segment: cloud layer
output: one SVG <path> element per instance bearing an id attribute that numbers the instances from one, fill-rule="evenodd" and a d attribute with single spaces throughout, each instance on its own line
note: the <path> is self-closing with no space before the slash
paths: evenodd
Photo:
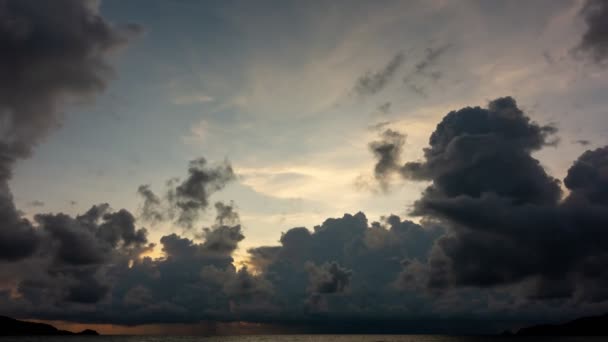
<path id="1" fill-rule="evenodd" d="M 531 153 L 555 142 L 556 128 L 531 121 L 510 96 L 491 101 L 486 108 L 466 107 L 446 114 L 431 136 L 422 161 L 401 163 L 400 157 L 403 135 L 391 130 L 381 136 L 385 140 L 369 145 L 383 167 L 376 175 L 380 181 L 392 174 L 410 179 L 431 182 L 414 206 L 412 213 L 422 218 L 419 224 L 390 215 L 371 223 L 363 213 L 328 219 L 311 230 L 298 226 L 283 233 L 278 246 L 262 246 L 249 249 L 247 267 L 235 268 L 234 256 L 245 236 L 233 204 L 215 202 L 216 222 L 208 227 L 194 225 L 183 234 L 169 233 L 160 239 L 161 258 L 146 256 L 154 246 L 147 239 L 147 229 L 139 227 L 133 215 L 125 210 L 112 211 L 107 204 L 94 206 L 83 215 L 37 214 L 35 224 L 39 247 L 28 259 L 6 263 L 1 278 L 15 287 L 2 293 L 1 302 L 10 314 L 23 317 L 131 324 L 162 322 L 196 322 L 202 320 L 238 320 L 281 323 L 302 322 L 316 326 L 328 318 L 340 323 L 362 320 L 384 321 L 423 318 L 428 322 L 446 315 L 457 318 L 486 317 L 498 320 L 520 315 L 533 315 L 560 307 L 563 314 L 587 312 L 607 301 L 607 279 L 602 268 L 608 258 L 603 229 L 608 222 L 608 181 L 605 170 L 608 164 L 608 147 L 587 151 L 574 162 L 562 184 L 570 191 L 565 198 L 558 181 L 547 173 Z M 228 163 L 215 170 L 199 159 L 189 166 L 189 177 L 184 182 L 173 182 L 169 192 L 186 184 L 196 189 L 222 189 L 215 184 L 217 170 L 232 170 Z M 147 206 L 176 203 L 152 195 L 145 186 L 139 189 Z M 199 212 L 208 208 L 210 191 L 204 190 L 193 195 Z"/>

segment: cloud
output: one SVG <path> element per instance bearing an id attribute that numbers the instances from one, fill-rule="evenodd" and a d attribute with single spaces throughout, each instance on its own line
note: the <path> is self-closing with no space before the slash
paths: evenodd
<path id="1" fill-rule="evenodd" d="M 340 266 L 338 263 L 333 262 L 331 263 L 325 263 L 319 266 L 311 263 L 306 263 L 306 270 L 309 275 L 309 285 L 307 289 L 311 294 L 331 294 L 342 293 L 346 291 L 349 285 L 352 274 L 353 272 Z"/>
<path id="2" fill-rule="evenodd" d="M 231 165 L 226 161 L 217 165 L 208 165 L 206 159 L 201 158 L 190 161 L 188 171 L 188 176 L 182 181 L 176 178 L 167 181 L 167 188 L 163 197 L 159 197 L 150 189 L 149 185 L 141 185 L 138 189 L 138 193 L 144 200 L 142 208 L 142 218 L 152 222 L 167 220 L 172 220 L 176 223 L 186 228 L 191 228 L 198 219 L 201 213 L 206 210 L 209 205 L 209 197 L 214 193 L 221 190 L 230 182 L 237 179 Z"/>
<path id="3" fill-rule="evenodd" d="M 450 45 L 445 45 L 437 48 L 428 48 L 425 50 L 425 54 L 424 58 L 415 65 L 415 73 L 423 73 L 437 61 L 448 49 Z"/>
<path id="4" fill-rule="evenodd" d="M 10 62 L 8 96 L 0 96 L 3 139 L 0 143 L 0 223 L 1 284 L 10 279 L 14 292 L 0 291 L 0 305 L 5 312 L 22 317 L 128 324 L 163 322 L 196 322 L 210 319 L 240 321 L 291 321 L 295 319 L 325 321 L 329 318 L 366 320 L 388 318 L 432 317 L 452 310 L 469 315 L 473 306 L 485 315 L 494 309 L 494 295 L 518 302 L 523 292 L 528 304 L 541 300 L 563 299 L 556 306 L 606 301 L 606 238 L 606 147 L 586 152 L 572 165 L 564 182 L 570 194 L 562 194 L 559 181 L 548 174 L 532 154 L 554 143 L 556 128 L 532 122 L 510 97 L 493 100 L 487 108 L 469 107 L 448 113 L 431 136 L 422 161 L 403 163 L 400 159 L 405 135 L 386 129 L 379 140 L 369 146 L 377 158 L 376 175 L 380 181 L 393 174 L 431 183 L 413 209 L 422 219 L 417 223 L 392 215 L 371 223 L 363 212 L 329 219 L 312 228 L 296 227 L 286 230 L 277 246 L 261 246 L 249 250 L 251 268 L 235 269 L 233 256 L 246 236 L 233 203 L 215 203 L 216 222 L 207 228 L 193 227 L 200 214 L 214 204 L 210 197 L 235 178 L 230 164 L 211 165 L 204 159 L 193 160 L 184 180 L 172 180 L 158 196 L 145 184 L 137 190 L 143 198 L 142 217 L 152 220 L 171 220 L 191 228 L 187 235 L 169 234 L 161 237 L 162 258 L 145 256 L 153 247 L 132 213 L 101 204 L 76 217 L 61 213 L 36 215 L 32 222 L 18 214 L 7 186 L 15 161 L 27 157 L 48 132 L 60 122 L 59 105 L 69 97 L 86 98 L 102 90 L 107 78 L 106 54 L 123 44 L 138 29 L 113 27 L 101 18 L 92 2 L 59 2 L 50 4 L 26 2 L 0 2 L 2 16 L 15 16 L 9 20 L 0 16 L 1 44 L 35 44 L 41 41 L 64 42 L 65 51 L 46 51 L 48 45 L 5 49 L 12 52 L 0 58 Z M 401 66 L 403 57 L 399 53 L 383 70 L 363 76 L 361 93 L 371 95 L 383 90 Z M 428 50 L 426 60 L 415 65 L 415 69 L 431 78 L 442 76 L 431 69 L 441 52 Z M 31 82 L 30 69 L 48 71 L 49 82 Z M 36 10 L 52 20 L 37 31 Z M 277 183 L 301 177 L 288 173 L 278 175 Z M 30 41 L 21 39 L 32 32 L 37 32 Z M 22 57 L 21 51 L 36 52 Z"/>
<path id="5" fill-rule="evenodd" d="M 393 123 L 392 121 L 383 121 L 368 126 L 368 129 L 372 131 L 379 131 L 383 130 L 389 125 Z"/>
<path id="6" fill-rule="evenodd" d="M 208 167 L 205 158 L 200 158 L 190 162 L 188 170 L 188 177 L 174 188 L 170 189 L 168 193 L 168 200 L 177 211 L 177 222 L 187 227 L 191 227 L 194 222 L 198 217 L 200 211 L 206 209 L 209 204 L 209 196 L 213 193 L 220 190 L 229 182 L 235 179 L 235 175 L 230 164 L 226 162 L 221 165 L 214 167 Z"/>
<path id="7" fill-rule="evenodd" d="M 478 107 L 469 107 L 448 113 L 432 134 L 430 140 L 430 147 L 424 150 L 425 162 L 407 162 L 401 169 L 402 174 L 409 178 L 434 181 L 433 185 L 426 190 L 425 198 L 437 193 L 452 197 L 462 194 L 477 197 L 484 193 L 491 192 L 523 202 L 546 203 L 553 203 L 562 195 L 557 180 L 550 178 L 537 161 L 530 156 L 531 152 L 555 142 L 550 138 L 557 130 L 552 126 L 542 126 L 530 121 L 518 107 L 512 98 L 506 97 L 491 101 L 486 109 Z"/>
<path id="8" fill-rule="evenodd" d="M 16 161 L 30 156 L 34 147 L 61 121 L 60 107 L 71 100 L 88 98 L 103 90 L 112 71 L 107 61 L 108 54 L 127 43 L 128 39 L 140 30 L 136 25 L 129 25 L 122 27 L 112 25 L 99 15 L 96 1 L 61 0 L 51 3 L 26 0 L 24 1 L 0 1 L 0 46 L 4 52 L 0 58 L 0 72 L 3 76 L 0 82 L 0 165 L 0 219 L 2 226 L 0 237 L 0 259 L 16 260 L 32 254 L 37 247 L 39 237 L 29 221 L 23 219 L 14 206 L 12 196 L 7 184 Z"/>
<path id="9" fill-rule="evenodd" d="M 230 255 L 238 248 L 238 243 L 245 238 L 242 232 L 239 217 L 234 208 L 234 204 L 227 205 L 221 202 L 215 202 L 215 208 L 217 213 L 216 218 L 216 222 L 214 226 L 210 228 L 203 228 L 203 232 L 201 236 L 205 241 L 203 246 L 209 250 L 221 254 Z"/>
<path id="10" fill-rule="evenodd" d="M 155 259 L 143 256 L 155 247 L 147 241 L 147 229 L 136 227 L 135 217 L 126 210 L 113 211 L 107 203 L 93 206 L 86 212 L 74 217 L 64 214 L 39 214 L 35 216 L 36 228 L 41 235 L 36 253 L 28 258 L 8 265 L 8 273 L 0 272 L 0 281 L 16 280 L 18 297 L 0 297 L 3 306 L 11 315 L 88 322 L 105 322 L 127 324 L 150 322 L 193 322 L 210 318 L 235 320 L 243 313 L 250 314 L 262 309 L 269 311 L 268 303 L 272 288 L 268 281 L 251 273 L 245 268 L 238 270 L 234 267 L 232 255 L 244 237 L 233 206 L 216 202 L 217 218 L 213 226 L 199 230 L 200 243 L 176 234 L 165 235 L 160 240 L 164 257 Z"/>
<path id="11" fill-rule="evenodd" d="M 381 140 L 372 142 L 369 144 L 369 148 L 377 159 L 374 169 L 374 174 L 375 178 L 379 183 L 382 190 L 387 191 L 390 183 L 390 177 L 400 166 L 400 159 L 403 147 L 405 143 L 406 137 L 405 135 L 396 131 L 387 128 L 381 135 Z"/>
<path id="12" fill-rule="evenodd" d="M 564 182 L 565 185 L 571 192 L 567 200 L 578 201 L 584 199 L 592 204 L 608 205 L 608 171 L 608 147 L 604 147 L 584 152 L 570 168 Z"/>
<path id="13" fill-rule="evenodd" d="M 0 1 L 0 45 L 5 53 L 0 56 L 0 72 L 5 76 L 0 83 L 0 216 L 0 258 L 3 265 L 0 275 L 0 284 L 14 284 L 12 292 L 18 294 L 15 298 L 2 290 L 0 300 L 6 312 L 19 317 L 53 318 L 77 321 L 120 322 L 188 321 L 206 318 L 196 313 L 202 304 L 207 309 L 203 315 L 222 317 L 236 314 L 229 304 L 243 300 L 243 293 L 260 293 L 248 289 L 264 287 L 256 286 L 258 278 L 232 266 L 231 254 L 243 238 L 237 216 L 229 205 L 217 204 L 218 223 L 200 232 L 205 241 L 199 243 L 173 234 L 160 238 L 166 257 L 158 259 L 143 257 L 155 247 L 148 241 L 146 228 L 137 226 L 135 217 L 127 210 L 112 210 L 108 204 L 96 205 L 81 215 L 73 216 L 61 213 L 35 215 L 32 222 L 23 217 L 15 207 L 8 185 L 15 162 L 28 157 L 47 134 L 61 123 L 61 113 L 65 104 L 89 99 L 103 90 L 112 73 L 107 57 L 141 30 L 135 25 L 115 26 L 99 15 L 98 1 L 59 0 L 52 3 L 25 0 L 21 1 Z M 144 197 L 143 216 L 160 219 L 172 214 L 176 221 L 189 226 L 209 204 L 209 195 L 221 189 L 234 175 L 229 165 L 209 166 L 203 158 L 191 162 L 186 179 L 172 181 L 165 197 L 157 197 L 148 186 L 139 187 L 138 193 Z M 205 267 L 214 267 L 224 274 L 223 285 L 203 277 Z M 224 283 L 229 290 L 221 291 Z"/>
<path id="14" fill-rule="evenodd" d="M 438 81 L 442 78 L 443 74 L 442 72 L 434 69 L 439 60 L 449 49 L 451 45 L 445 45 L 435 48 L 429 48 L 425 49 L 424 55 L 404 77 L 403 82 L 412 92 L 424 98 L 428 97 L 426 84 L 429 80 L 436 83 Z"/>
<path id="15" fill-rule="evenodd" d="M 18 291 L 22 297 L 19 304 L 31 309 L 39 308 L 43 311 L 48 308 L 55 307 L 67 310 L 78 305 L 93 305 L 103 300 L 116 280 L 113 272 L 121 267 L 125 267 L 133 260 L 153 246 L 147 243 L 147 230 L 135 227 L 135 219 L 127 210 L 111 211 L 107 204 L 101 204 L 93 207 L 84 214 L 74 217 L 63 214 L 39 214 L 34 217 L 40 234 L 39 248 L 31 258 L 25 262 L 25 269 L 14 273 L 13 276 L 19 280 Z"/>
<path id="16" fill-rule="evenodd" d="M 234 207 L 234 202 L 228 205 L 222 202 L 215 202 L 215 206 L 217 214 L 216 218 L 216 222 L 221 225 L 231 225 L 238 224 L 240 221 L 239 216 Z"/>
<path id="17" fill-rule="evenodd" d="M 212 99 L 214 98 L 204 94 L 193 94 L 189 95 L 182 95 L 174 96 L 171 101 L 175 104 L 180 105 L 188 105 L 200 103 L 204 103 L 211 102 L 215 99 Z"/>
<path id="18" fill-rule="evenodd" d="M 580 140 L 576 140 L 573 142 L 582 146 L 587 146 L 591 144 L 591 141 L 584 139 L 578 139 Z"/>
<path id="19" fill-rule="evenodd" d="M 312 231 L 302 227 L 293 228 L 282 234 L 279 246 L 265 246 L 249 249 L 250 263 L 271 283 L 274 290 L 273 299 L 280 303 L 285 303 L 289 309 L 283 316 L 306 320 L 312 319 L 319 311 L 337 317 L 377 317 L 390 307 L 392 301 L 399 297 L 403 307 L 392 314 L 402 316 L 407 315 L 407 302 L 418 295 L 411 293 L 405 294 L 394 289 L 393 284 L 401 270 L 401 261 L 405 259 L 421 260 L 425 262 L 433 242 L 442 232 L 441 228 L 435 226 L 423 227 L 413 222 L 401 219 L 397 216 L 392 215 L 379 222 L 368 223 L 366 216 L 362 212 L 354 215 L 347 214 L 340 218 L 328 219 Z"/>
<path id="20" fill-rule="evenodd" d="M 391 82 L 399 68 L 403 63 L 405 59 L 405 55 L 401 52 L 394 55 L 385 67 L 376 72 L 369 71 L 358 79 L 354 89 L 357 94 L 361 97 L 375 95 L 381 91 Z"/>
<path id="21" fill-rule="evenodd" d="M 587 26 L 579 44 L 576 49 L 585 54 L 596 63 L 600 65 L 604 65 L 608 58 L 608 4 L 602 0 L 587 0 L 583 6 L 581 12 Z"/>
<path id="22" fill-rule="evenodd" d="M 39 200 L 35 200 L 28 203 L 28 205 L 32 207 L 42 207 L 46 204 L 45 203 Z"/>
<path id="23" fill-rule="evenodd" d="M 387 114 L 390 112 L 392 104 L 391 102 L 385 102 L 378 107 L 378 111 L 383 114 Z"/>
<path id="24" fill-rule="evenodd" d="M 409 178 L 432 181 L 414 207 L 414 213 L 423 217 L 419 224 L 391 215 L 370 223 L 364 213 L 328 219 L 311 230 L 299 226 L 282 233 L 279 246 L 264 246 L 248 249 L 250 268 L 235 269 L 233 255 L 245 237 L 234 204 L 217 202 L 215 224 L 194 230 L 194 239 L 173 233 L 160 238 L 164 257 L 153 259 L 144 255 L 151 248 L 144 228 L 136 228 L 134 216 L 124 210 L 114 211 L 106 204 L 98 205 L 76 218 L 63 214 L 36 215 L 37 228 L 44 237 L 36 255 L 16 264 L 21 270 L 9 276 L 18 279 L 17 296 L 0 298 L 7 312 L 23 317 L 131 324 L 162 322 L 194 322 L 205 320 L 294 322 L 315 322 L 321 317 L 348 321 L 390 318 L 433 317 L 448 312 L 458 315 L 480 313 L 500 316 L 513 300 L 529 303 L 573 299 L 586 304 L 606 300 L 606 278 L 600 270 L 608 257 L 602 233 L 608 219 L 605 213 L 608 202 L 608 182 L 604 170 L 608 164 L 608 147 L 586 152 L 573 164 L 564 182 L 570 193 L 562 200 L 558 182 L 547 174 L 530 154 L 552 143 L 555 129 L 532 122 L 510 97 L 493 100 L 487 108 L 469 107 L 448 113 L 434 131 L 422 162 L 400 164 L 395 156 L 390 171 Z M 468 177 L 478 178 L 478 182 L 469 182 Z M 175 181 L 173 189 L 184 183 Z"/>
<path id="25" fill-rule="evenodd" d="M 160 198 L 150 189 L 150 185 L 139 185 L 137 192 L 143 199 L 143 204 L 142 208 L 141 215 L 144 219 L 150 221 L 155 222 L 164 220 L 164 214 L 161 207 L 162 203 Z"/>
<path id="26" fill-rule="evenodd" d="M 352 274 L 352 271 L 344 268 L 335 262 L 331 262 L 318 266 L 312 263 L 307 263 L 305 266 L 309 276 L 309 284 L 307 290 L 310 294 L 308 301 L 308 303 L 313 310 L 326 310 L 326 295 L 334 295 L 344 293 L 348 288 Z"/>
<path id="27" fill-rule="evenodd" d="M 414 205 L 413 214 L 440 222 L 448 231 L 433 244 L 427 263 L 406 262 L 401 277 L 415 283 L 426 282 L 425 287 L 445 291 L 456 288 L 471 287 L 490 289 L 508 286 L 517 288 L 511 295 L 522 295 L 529 300 L 554 299 L 573 300 L 583 302 L 600 302 L 608 299 L 606 292 L 601 290 L 606 285 L 606 276 L 592 270 L 606 257 L 603 228 L 607 222 L 608 186 L 605 171 L 608 158 L 607 147 L 585 152 L 570 168 L 563 184 L 570 190 L 568 196 L 563 199 L 559 181 L 548 174 L 532 153 L 546 146 L 554 145 L 556 128 L 532 122 L 518 107 L 514 99 L 507 97 L 491 101 L 487 108 L 468 107 L 448 113 L 432 133 L 422 161 L 406 163 L 396 171 L 408 179 L 432 181 Z"/>

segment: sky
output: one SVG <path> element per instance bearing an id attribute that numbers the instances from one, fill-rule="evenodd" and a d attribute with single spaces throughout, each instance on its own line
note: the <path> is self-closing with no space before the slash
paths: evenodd
<path id="1" fill-rule="evenodd" d="M 108 332 L 142 333 L 220 331 L 224 333 L 280 331 L 287 325 L 298 331 L 351 331 L 363 320 L 372 331 L 486 332 L 528 322 L 569 318 L 606 312 L 608 276 L 602 268 L 608 257 L 606 238 L 608 194 L 608 3 L 602 0 L 474 1 L 333 1 L 57 0 L 52 5 L 32 0 L 0 0 L 0 76 L 0 303 L 4 314 L 70 326 L 93 325 Z M 480 320 L 491 322 L 482 326 L 468 323 Z"/>

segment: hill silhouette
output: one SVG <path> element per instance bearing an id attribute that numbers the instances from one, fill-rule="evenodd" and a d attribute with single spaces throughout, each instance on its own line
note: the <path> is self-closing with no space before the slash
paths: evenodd
<path id="1" fill-rule="evenodd" d="M 608 336 L 608 314 L 580 318 L 575 320 L 560 324 L 548 324 L 532 326 L 520 329 L 515 335 L 518 336 Z"/>
<path id="2" fill-rule="evenodd" d="M 37 323 L 17 320 L 6 316 L 0 316 L 0 336 L 57 336 L 80 335 L 94 336 L 99 335 L 96 331 L 87 329 L 77 333 L 64 330 L 60 330 L 51 325 L 42 323 Z"/>

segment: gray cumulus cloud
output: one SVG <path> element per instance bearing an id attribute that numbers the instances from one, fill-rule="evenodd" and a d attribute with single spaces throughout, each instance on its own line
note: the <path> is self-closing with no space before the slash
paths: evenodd
<path id="1" fill-rule="evenodd" d="M 580 42 L 576 49 L 588 56 L 591 60 L 600 65 L 605 65 L 608 58 L 608 3 L 603 0 L 587 0 L 584 4 L 581 12 L 586 24 L 586 31 L 584 32 Z"/>
<path id="2" fill-rule="evenodd" d="M 405 163 L 393 171 L 409 179 L 432 181 L 414 205 L 412 214 L 439 221 L 448 231 L 436 240 L 425 263 L 405 261 L 402 279 L 425 283 L 423 287 L 442 290 L 469 287 L 492 289 L 502 286 L 513 286 L 529 300 L 551 299 L 574 300 L 590 303 L 601 302 L 608 298 L 603 288 L 607 282 L 604 273 L 592 271 L 607 256 L 603 228 L 608 221 L 606 213 L 608 183 L 606 179 L 606 148 L 587 151 L 572 165 L 564 182 L 570 193 L 564 198 L 559 181 L 548 174 L 532 153 L 546 146 L 554 145 L 556 129 L 552 126 L 535 124 L 518 106 L 514 99 L 507 97 L 491 101 L 487 108 L 468 107 L 448 113 L 438 125 L 429 140 L 429 147 L 425 148 L 423 161 Z"/>
<path id="3" fill-rule="evenodd" d="M 229 183 L 235 180 L 236 176 L 230 164 L 226 161 L 217 165 L 211 165 L 203 158 L 192 160 L 189 164 L 187 177 L 182 181 L 176 178 L 169 180 L 163 197 L 156 195 L 151 189 L 149 185 L 140 185 L 137 191 L 143 200 L 141 212 L 142 218 L 152 222 L 167 220 L 172 220 L 179 225 L 190 229 L 198 219 L 201 213 L 207 209 L 210 203 L 209 199 L 212 194 L 223 189 Z M 219 207 L 215 208 L 223 212 L 223 220 L 238 220 L 238 215 L 231 211 L 231 206 Z"/>
<path id="4" fill-rule="evenodd" d="M 390 176 L 394 174 L 401 166 L 401 161 L 400 160 L 402 152 L 406 139 L 406 135 L 391 129 L 386 129 L 380 136 L 381 140 L 370 142 L 369 147 L 377 160 L 374 169 L 374 176 L 383 191 L 387 191 L 389 189 L 390 181 Z"/>

